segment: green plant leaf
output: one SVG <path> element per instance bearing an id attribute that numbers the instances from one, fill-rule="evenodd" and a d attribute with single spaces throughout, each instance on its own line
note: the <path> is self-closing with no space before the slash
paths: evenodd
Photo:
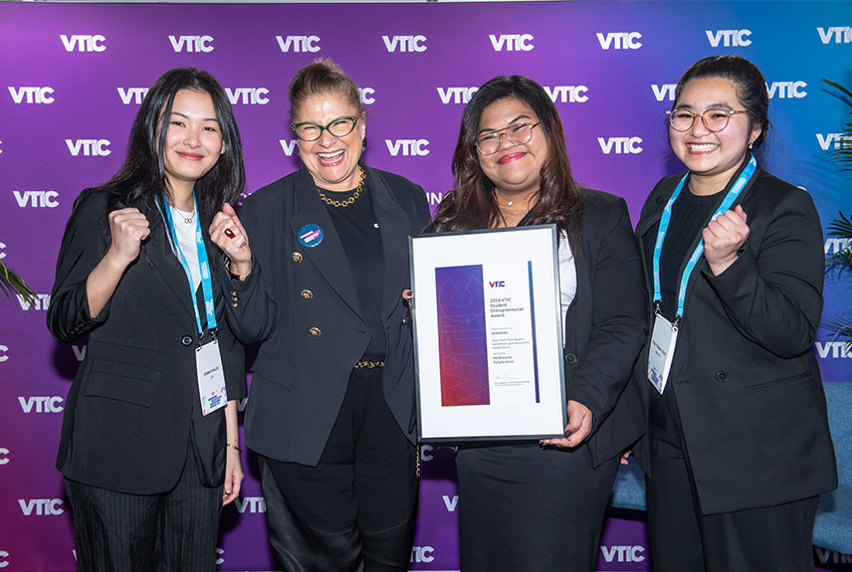
<path id="1" fill-rule="evenodd" d="M 10 269 L 0 260 L 0 291 L 4 297 L 11 299 L 15 295 L 20 295 L 26 303 L 33 303 L 36 298 L 35 292 L 25 283 L 23 279 Z"/>

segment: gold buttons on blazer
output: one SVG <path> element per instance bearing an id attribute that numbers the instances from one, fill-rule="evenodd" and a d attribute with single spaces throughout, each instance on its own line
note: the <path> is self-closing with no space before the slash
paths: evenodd
<path id="1" fill-rule="evenodd" d="M 309 300 L 313 298 L 313 293 L 308 289 L 303 289 L 301 292 L 301 297 L 306 300 Z"/>
<path id="2" fill-rule="evenodd" d="M 232 304 L 231 304 L 234 308 L 238 307 L 238 296 L 236 291 L 232 289 L 231 293 L 232 297 Z"/>
<path id="3" fill-rule="evenodd" d="M 320 329 L 316 327 L 312 327 L 308 330 L 311 335 L 316 337 L 321 335 L 321 333 L 322 333 Z"/>
<path id="4" fill-rule="evenodd" d="M 303 257 L 301 253 L 297 252 L 293 252 L 291 255 L 292 260 L 297 263 L 302 261 Z"/>

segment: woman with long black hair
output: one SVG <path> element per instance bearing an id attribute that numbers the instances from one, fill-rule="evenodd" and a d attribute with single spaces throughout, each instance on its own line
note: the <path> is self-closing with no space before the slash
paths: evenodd
<path id="1" fill-rule="evenodd" d="M 80 570 L 214 570 L 221 507 L 237 497 L 242 479 L 236 401 L 245 395 L 244 354 L 224 319 L 224 298 L 209 265 L 222 254 L 208 238 L 206 229 L 223 204 L 234 204 L 244 187 L 244 172 L 239 132 L 225 92 L 210 74 L 189 67 L 167 71 L 149 90 L 134 121 L 124 165 L 106 185 L 83 191 L 76 201 L 63 238 L 47 320 L 49 329 L 58 340 L 70 343 L 88 334 L 88 349 L 66 400 L 57 467 L 63 474 L 72 511 L 77 560 Z"/>

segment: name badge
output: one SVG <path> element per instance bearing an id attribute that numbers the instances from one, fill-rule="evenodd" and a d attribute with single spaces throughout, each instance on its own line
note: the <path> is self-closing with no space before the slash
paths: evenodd
<path id="1" fill-rule="evenodd" d="M 661 314 L 657 314 L 650 343 L 648 369 L 648 379 L 661 396 L 665 389 L 671 366 L 678 333 L 678 329 Z"/>
<path id="2" fill-rule="evenodd" d="M 228 400 L 221 357 L 217 339 L 196 348 L 196 363 L 199 394 L 201 400 L 202 414 L 206 415 L 223 407 Z"/>

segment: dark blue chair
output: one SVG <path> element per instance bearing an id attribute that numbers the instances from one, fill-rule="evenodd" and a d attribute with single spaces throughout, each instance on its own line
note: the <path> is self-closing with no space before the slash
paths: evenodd
<path id="1" fill-rule="evenodd" d="M 843 554 L 852 554 L 852 382 L 830 382 L 824 384 L 830 427 L 837 460 L 839 481 L 837 490 L 821 496 L 814 527 L 813 545 L 834 550 Z"/>
<path id="2" fill-rule="evenodd" d="M 839 484 L 837 490 L 821 496 L 813 530 L 813 545 L 852 555 L 852 382 L 830 382 L 823 384 L 828 408 L 829 422 L 836 453 L 839 477 Z M 627 465 L 620 466 L 610 501 L 610 506 L 621 509 L 647 511 L 645 492 L 644 476 L 637 462 L 632 461 Z"/>

